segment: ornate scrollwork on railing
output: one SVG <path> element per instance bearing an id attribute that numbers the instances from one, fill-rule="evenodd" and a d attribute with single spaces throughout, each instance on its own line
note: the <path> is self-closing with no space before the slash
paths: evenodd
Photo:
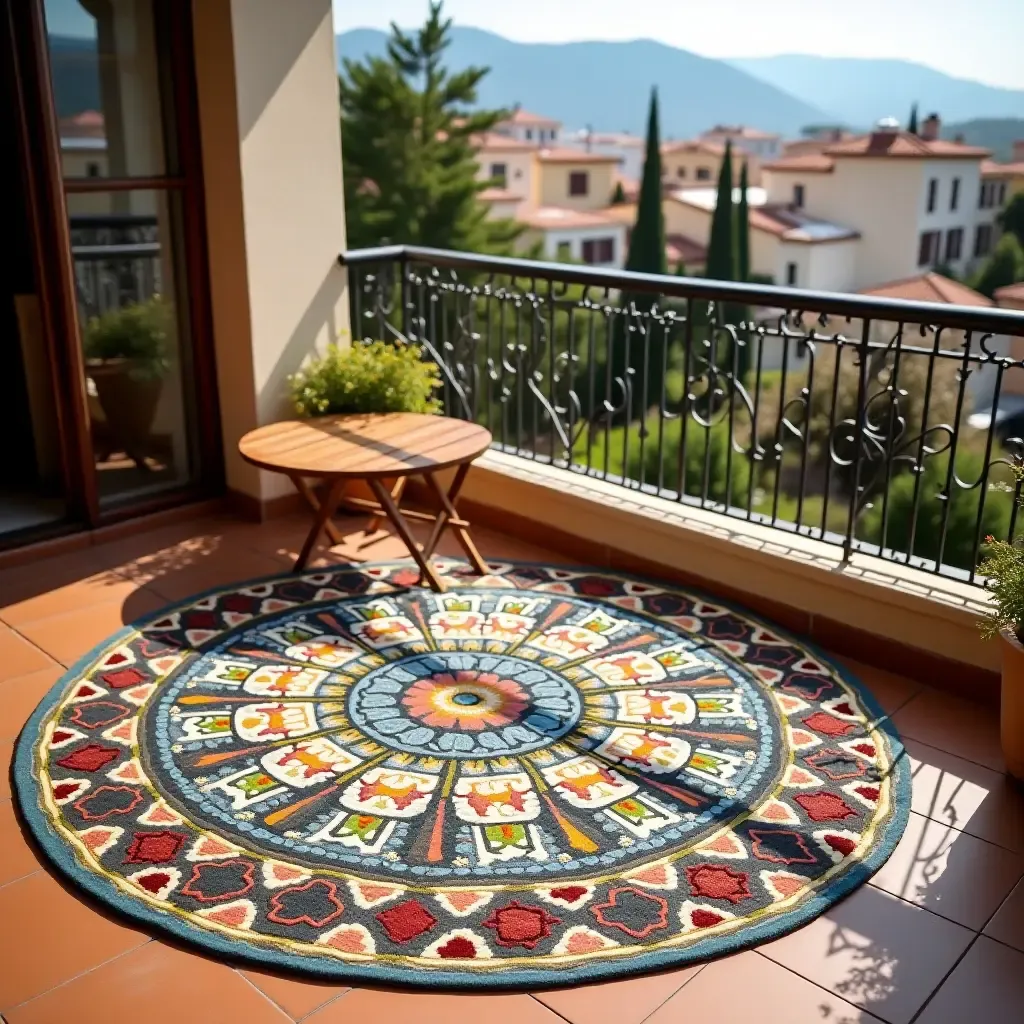
<path id="1" fill-rule="evenodd" d="M 952 324 L 925 308 L 815 295 L 810 312 L 793 302 L 795 292 L 743 291 L 743 304 L 705 297 L 719 289 L 712 283 L 658 280 L 655 294 L 624 278 L 619 289 L 613 275 L 529 263 L 413 251 L 392 261 L 361 262 L 353 279 L 353 312 L 358 334 L 418 343 L 441 370 L 447 412 L 484 423 L 506 450 L 702 506 L 864 551 L 971 578 L 977 546 L 972 537 L 947 543 L 945 534 L 990 522 L 992 504 L 1002 502 L 1011 536 L 1018 520 L 1009 494 L 998 493 L 1024 442 L 1007 439 L 1001 395 L 1014 390 L 1024 416 L 1024 363 L 1009 358 L 1006 341 L 991 330 L 969 330 L 987 319 L 957 311 Z"/>

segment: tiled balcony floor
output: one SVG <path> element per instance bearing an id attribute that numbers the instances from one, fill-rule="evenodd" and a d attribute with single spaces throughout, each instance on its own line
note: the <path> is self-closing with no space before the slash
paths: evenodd
<path id="1" fill-rule="evenodd" d="M 855 665 L 900 728 L 915 766 L 913 814 L 905 838 L 887 865 L 863 888 L 803 929 L 759 948 L 704 965 L 625 981 L 530 994 L 438 995 L 339 986 L 228 966 L 124 924 L 84 900 L 52 874 L 23 836 L 11 805 L 7 769 L 14 739 L 37 701 L 70 663 L 125 622 L 205 588 L 286 570 L 307 526 L 299 517 L 261 526 L 210 517 L 0 572 L 0 759 L 5 767 L 0 780 L 0 1012 L 7 1024 L 86 1024 L 144 1020 L 151 1024 L 222 1022 L 340 1024 L 352 1021 L 491 1024 L 674 1024 L 698 1020 L 716 1024 L 853 1024 L 859 1022 L 946 1024 L 974 1019 L 990 1024 L 1024 1021 L 1024 801 L 1001 776 L 996 718 L 987 712 L 885 672 Z M 360 519 L 345 520 L 346 541 L 335 557 L 378 561 L 401 555 L 400 543 L 383 534 L 364 544 Z M 483 529 L 475 532 L 485 557 L 565 561 L 557 555 Z"/>

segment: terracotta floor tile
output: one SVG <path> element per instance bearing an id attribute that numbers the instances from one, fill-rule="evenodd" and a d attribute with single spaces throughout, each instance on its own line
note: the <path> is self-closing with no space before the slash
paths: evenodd
<path id="1" fill-rule="evenodd" d="M 221 552 L 202 557 L 183 568 L 169 568 L 164 572 L 154 577 L 148 585 L 148 589 L 160 595 L 163 604 L 176 602 L 204 591 L 250 580 L 259 577 L 287 572 L 288 568 L 281 560 L 254 550 L 239 549 Z"/>
<path id="2" fill-rule="evenodd" d="M 903 706 L 922 689 L 920 684 L 904 677 L 841 655 L 832 655 L 836 660 L 851 670 L 867 687 L 886 713 L 892 715 Z"/>
<path id="3" fill-rule="evenodd" d="M 0 680 L 7 680 L 49 668 L 54 665 L 54 659 L 28 639 L 5 625 L 0 624 Z"/>
<path id="4" fill-rule="evenodd" d="M 0 618 L 17 629 L 25 624 L 54 615 L 75 611 L 86 606 L 111 602 L 126 603 L 139 585 L 114 572 L 107 571 L 63 584 L 46 585 L 44 576 L 33 594 L 20 600 L 7 602 L 0 612 Z"/>
<path id="5" fill-rule="evenodd" d="M 10 1018 L 9 1009 L 148 941 L 144 932 L 117 922 L 99 913 L 90 905 L 69 893 L 45 871 L 37 872 L 0 888 L 0 914 L 5 936 L 3 968 L 0 972 L 0 1011 Z"/>
<path id="6" fill-rule="evenodd" d="M 918 1019 L 917 1024 L 963 1024 L 968 1021 L 982 1021 L 986 1024 L 1019 1024 L 1024 1016 L 1024 954 L 981 936 L 938 991 Z"/>
<path id="7" fill-rule="evenodd" d="M 304 1019 L 303 1024 L 352 1024 L 357 1021 L 371 1021 L 383 1024 L 481 1024 L 563 1024 L 560 1018 L 536 1000 L 525 994 L 439 994 L 420 992 L 390 991 L 356 988 Z"/>
<path id="8" fill-rule="evenodd" d="M 12 800 L 4 799 L 0 801 L 0 886 L 4 885 L 40 869 L 40 862 L 33 848 L 23 834 L 15 814 Z"/>
<path id="9" fill-rule="evenodd" d="M 1024 881 L 1020 881 L 984 930 L 985 934 L 1024 952 Z"/>
<path id="10" fill-rule="evenodd" d="M 10 768 L 13 758 L 13 741 L 0 740 L 0 798 L 11 798 L 10 777 Z"/>
<path id="11" fill-rule="evenodd" d="M 979 932 L 1024 874 L 1024 857 L 912 812 L 905 833 L 889 860 L 871 879 L 871 884 L 899 897 Z"/>
<path id="12" fill-rule="evenodd" d="M 10 568 L 0 570 L 0 618 L 5 618 L 6 611 L 48 592 L 74 586 L 103 572 L 103 566 L 90 546 L 82 550 L 53 556 Z"/>
<path id="13" fill-rule="evenodd" d="M 8 1024 L 52 1024 L 65 1021 L 77 1024 L 110 1024 L 114 1022 L 144 1021 L 149 1024 L 222 1024 L 241 1021 L 245 1024 L 290 1024 L 290 1018 L 229 966 L 170 947 L 156 940 L 145 945 L 5 1013 Z"/>
<path id="14" fill-rule="evenodd" d="M 678 1024 L 701 1021 L 716 1024 L 855 1024 L 876 1024 L 878 1018 L 850 1004 L 753 951 L 747 951 L 708 965 L 646 1020 L 644 1024 Z"/>
<path id="15" fill-rule="evenodd" d="M 537 992 L 533 996 L 572 1024 L 639 1024 L 699 972 L 701 967 L 698 966 L 610 982 Z"/>
<path id="16" fill-rule="evenodd" d="M 1024 854 L 1024 792 L 1014 786 L 1002 772 L 998 772 L 906 737 L 904 743 L 911 762 L 913 783 L 912 807 L 914 811 L 988 841 Z"/>
<path id="17" fill-rule="evenodd" d="M 970 943 L 974 933 L 930 912 L 913 906 L 869 885 L 863 887 L 806 926 L 758 949 L 761 953 L 795 973 L 893 1024 L 907 1024 Z"/>
<path id="18" fill-rule="evenodd" d="M 923 690 L 894 715 L 893 719 L 900 734 L 1001 772 L 1004 767 L 1000 748 L 998 715 L 995 711 L 965 700 L 934 691 Z"/>
<path id="19" fill-rule="evenodd" d="M 130 599 L 126 603 L 111 602 L 84 607 L 78 610 L 34 621 L 22 627 L 26 637 L 63 665 L 71 665 L 95 646 L 133 620 L 157 610 L 168 602 L 147 588 L 135 589 Z"/>
<path id="20" fill-rule="evenodd" d="M 43 697 L 64 672 L 62 665 L 53 663 L 50 667 L 22 676 L 0 682 L 0 739 L 15 739 L 30 715 Z"/>
<path id="21" fill-rule="evenodd" d="M 327 1002 L 348 990 L 345 986 L 303 977 L 285 975 L 251 968 L 240 971 L 242 975 L 288 1014 L 296 1020 L 309 1014 Z"/>

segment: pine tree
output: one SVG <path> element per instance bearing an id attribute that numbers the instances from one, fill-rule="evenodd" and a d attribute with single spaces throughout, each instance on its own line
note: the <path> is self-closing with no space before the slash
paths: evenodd
<path id="1" fill-rule="evenodd" d="M 655 327 L 646 316 L 658 304 L 659 296 L 651 293 L 622 291 L 620 301 L 625 311 L 635 308 L 638 316 L 625 315 L 618 317 L 611 338 L 610 362 L 613 392 L 607 399 L 615 406 L 623 403 L 623 384 L 629 388 L 628 401 L 616 419 L 621 422 L 645 413 L 644 402 L 648 406 L 660 401 L 663 378 L 665 331 Z M 662 204 L 660 135 L 657 90 L 652 88 L 649 110 L 645 160 L 638 201 L 636 222 L 631 234 L 625 270 L 660 275 L 667 274 L 664 219 Z"/>
<path id="2" fill-rule="evenodd" d="M 349 246 L 360 247 L 391 243 L 407 243 L 459 250 L 506 253 L 522 229 L 512 221 L 488 219 L 488 208 L 478 197 L 488 183 L 476 181 L 477 163 L 474 137 L 492 128 L 506 112 L 476 109 L 478 86 L 489 70 L 478 66 L 452 73 L 443 62 L 450 41 L 451 19 L 443 18 L 441 0 L 431 3 L 427 20 L 421 28 L 408 34 L 392 23 L 386 56 L 359 61 L 345 60 L 340 78 L 345 192 Z"/>
<path id="3" fill-rule="evenodd" d="M 1024 246 L 1024 191 L 1018 191 L 1010 199 L 998 217 L 999 225 L 1004 233 L 1011 233 L 1015 235 L 1022 246 Z"/>
<path id="4" fill-rule="evenodd" d="M 907 129 L 908 132 L 914 135 L 918 135 L 918 103 L 913 103 L 909 123 Z"/>

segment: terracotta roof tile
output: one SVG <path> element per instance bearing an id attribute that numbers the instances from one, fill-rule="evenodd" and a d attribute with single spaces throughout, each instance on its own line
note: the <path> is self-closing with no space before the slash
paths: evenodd
<path id="1" fill-rule="evenodd" d="M 885 283 L 871 288 L 861 290 L 860 294 L 879 297 L 925 302 L 988 307 L 993 305 L 991 300 L 966 285 L 952 280 L 934 272 L 927 272 L 917 276 Z"/>
<path id="2" fill-rule="evenodd" d="M 662 154 L 667 155 L 684 152 L 693 153 L 702 153 L 719 157 L 723 156 L 725 152 L 725 145 L 713 142 L 700 140 L 681 140 L 662 144 L 661 149 Z"/>
<path id="3" fill-rule="evenodd" d="M 997 305 L 1006 305 L 1012 308 L 1024 308 L 1024 281 L 997 289 L 994 293 L 994 298 Z M 1017 307 L 1017 303 L 1023 304 Z"/>
<path id="4" fill-rule="evenodd" d="M 587 211 L 548 206 L 530 209 L 520 214 L 517 220 L 536 230 L 549 230 L 607 226 L 611 227 L 621 224 L 621 220 L 608 216 L 605 210 Z"/>
<path id="5" fill-rule="evenodd" d="M 810 152 L 797 155 L 785 156 L 778 160 L 764 164 L 763 169 L 769 171 L 790 171 L 808 173 L 831 173 L 834 168 L 834 160 L 822 152 Z"/>
<path id="6" fill-rule="evenodd" d="M 501 123 L 521 125 L 541 125 L 547 127 L 561 127 L 560 121 L 531 113 L 521 109 L 516 109 L 511 116 Z"/>
<path id="7" fill-rule="evenodd" d="M 981 170 L 983 177 L 1003 178 L 1020 177 L 1024 177 L 1024 161 L 1009 163 L 1000 163 L 986 159 L 982 164 Z"/>
<path id="8" fill-rule="evenodd" d="M 984 158 L 992 156 L 990 150 L 945 140 L 927 140 L 906 131 L 877 131 L 825 147 L 824 154 L 831 156 L 854 157 L 883 157 L 928 159 L 941 158 Z"/>
<path id="9" fill-rule="evenodd" d="M 490 151 L 536 151 L 536 145 L 521 141 L 492 131 L 478 134 L 472 136 L 472 143 L 480 149 Z"/>
<path id="10" fill-rule="evenodd" d="M 707 246 L 687 236 L 680 234 L 668 234 L 666 238 L 666 256 L 673 269 L 680 261 L 689 267 L 702 266 L 707 262 Z"/>
<path id="11" fill-rule="evenodd" d="M 525 197 L 523 195 L 515 193 L 508 189 L 499 187 L 490 187 L 483 190 L 478 194 L 478 198 L 485 202 L 519 202 L 523 201 Z"/>
<path id="12" fill-rule="evenodd" d="M 566 147 L 546 148 L 538 150 L 538 157 L 543 163 L 618 163 L 618 157 L 611 155 L 604 155 L 587 152 Z"/>

